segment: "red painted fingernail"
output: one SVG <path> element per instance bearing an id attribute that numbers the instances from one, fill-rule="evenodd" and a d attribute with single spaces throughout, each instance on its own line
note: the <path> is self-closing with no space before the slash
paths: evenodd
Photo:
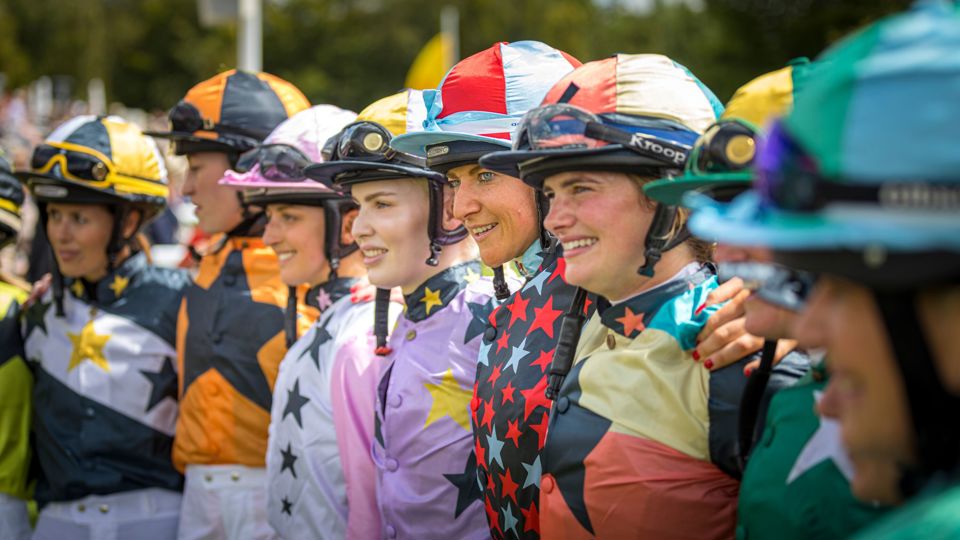
<path id="1" fill-rule="evenodd" d="M 709 370 L 712 369 L 714 364 L 713 363 L 712 359 L 707 359 L 704 363 L 704 367 Z"/>
<path id="2" fill-rule="evenodd" d="M 351 285 L 350 292 L 352 293 L 356 292 L 356 290 L 360 287 L 357 285 L 353 285 L 352 287 Z"/>
<path id="3" fill-rule="evenodd" d="M 750 377 L 753 372 L 753 368 L 752 367 L 750 368 L 746 368 L 744 372 L 744 373 L 746 377 Z"/>
<path id="4" fill-rule="evenodd" d="M 358 302 L 358 298 L 357 296 L 352 294 L 351 297 L 351 301 L 352 303 L 356 303 Z"/>
<path id="5" fill-rule="evenodd" d="M 706 306 L 706 302 L 705 302 L 699 306 L 695 311 L 695 315 L 699 315 L 705 308 Z"/>
<path id="6" fill-rule="evenodd" d="M 698 351 L 696 350 L 695 349 L 692 353 L 692 356 L 695 361 L 699 361 L 700 359 L 700 355 Z"/>

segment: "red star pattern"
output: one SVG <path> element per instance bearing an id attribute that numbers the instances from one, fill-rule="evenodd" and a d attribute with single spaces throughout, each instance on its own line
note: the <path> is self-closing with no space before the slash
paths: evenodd
<path id="1" fill-rule="evenodd" d="M 505 436 L 505 438 L 513 440 L 515 446 L 519 447 L 519 438 L 522 434 L 518 428 L 518 420 L 508 421 L 508 430 Z"/>
<path id="2" fill-rule="evenodd" d="M 502 390 L 502 399 L 501 403 L 513 402 L 514 398 L 514 393 L 515 389 L 512 384 L 512 381 L 508 381 L 508 383 Z"/>
<path id="3" fill-rule="evenodd" d="M 499 524 L 499 514 L 497 510 L 493 509 L 491 502 L 488 497 L 485 501 L 485 509 L 489 526 L 498 533 L 499 536 L 502 536 L 503 532 Z"/>
<path id="4" fill-rule="evenodd" d="M 486 426 L 488 430 L 492 430 L 492 422 L 494 415 L 494 409 L 492 406 L 492 398 L 491 401 L 487 401 L 483 402 L 484 408 L 483 418 L 480 424 L 482 426 Z"/>
<path id="5" fill-rule="evenodd" d="M 534 308 L 535 319 L 527 333 L 528 336 L 538 329 L 542 329 L 546 333 L 549 338 L 553 339 L 555 322 L 561 315 L 563 311 L 553 308 L 553 298 L 550 297 L 542 308 Z"/>
<path id="6" fill-rule="evenodd" d="M 634 332 L 638 333 L 645 329 L 645 326 L 643 322 L 644 313 L 634 313 L 630 307 L 626 307 L 624 315 L 625 316 L 615 319 L 616 321 L 623 325 L 624 332 L 622 333 L 626 336 L 632 336 Z"/>
<path id="7" fill-rule="evenodd" d="M 491 313 L 489 320 L 497 335 L 485 341 L 486 356 L 477 367 L 476 407 L 473 428 L 479 474 L 484 484 L 483 496 L 491 537 L 496 540 L 509 536 L 513 540 L 539 540 L 539 488 L 535 486 L 519 487 L 528 471 L 522 465 L 533 463 L 540 455 L 546 439 L 550 402 L 545 395 L 549 367 L 552 363 L 563 312 L 572 299 L 575 288 L 562 281 L 565 265 L 549 253 L 535 278 L 539 285 L 515 293 Z M 500 449 L 501 459 L 495 466 L 489 462 L 490 452 L 484 450 L 494 427 L 501 442 L 505 443 Z M 518 334 L 516 341 L 522 336 L 524 353 L 518 363 L 510 337 Z M 517 524 L 509 531 L 503 531 L 504 523 Z M 493 484 L 500 485 L 502 489 L 493 490 Z M 505 518 L 508 510 L 513 513 L 510 518 Z M 512 369 L 504 369 L 509 362 Z"/>
<path id="8" fill-rule="evenodd" d="M 525 401 L 524 410 L 524 420 L 529 419 L 531 413 L 538 407 L 543 407 L 549 410 L 550 404 L 550 400 L 545 396 L 545 392 L 547 385 L 547 376 L 543 376 L 539 382 L 531 389 L 521 391 Z"/>
<path id="9" fill-rule="evenodd" d="M 510 470 L 508 468 L 505 474 L 500 475 L 502 489 L 501 492 L 501 497 L 506 498 L 512 498 L 515 504 L 517 504 L 516 490 L 520 485 L 513 481 Z"/>
<path id="10" fill-rule="evenodd" d="M 532 362 L 530 365 L 540 367 L 541 373 L 545 373 L 547 369 L 552 363 L 555 349 L 552 349 L 548 351 L 541 351 L 537 359 Z"/>
<path id="11" fill-rule="evenodd" d="M 495 385 L 501 374 L 501 369 L 499 365 L 495 366 L 493 371 L 488 378 L 488 381 L 492 384 L 490 385 Z"/>
<path id="12" fill-rule="evenodd" d="M 549 417 L 548 413 L 542 414 L 541 420 L 539 424 L 532 424 L 528 425 L 538 434 L 538 446 L 541 450 L 543 448 L 546 440 Z"/>
<path id="13" fill-rule="evenodd" d="M 558 276 L 563 280 L 565 280 L 565 270 L 566 262 L 564 258 L 559 258 L 552 273 L 547 281 L 548 284 L 553 282 Z"/>
<path id="14" fill-rule="evenodd" d="M 537 531 L 539 522 L 539 513 L 535 502 L 532 502 L 529 508 L 521 508 L 521 512 L 523 516 L 524 526 L 524 532 L 531 531 L 529 530 Z"/>
<path id="15" fill-rule="evenodd" d="M 511 312 L 510 321 L 507 326 L 509 329 L 518 320 L 527 321 L 526 310 L 527 312 L 527 307 L 530 301 L 529 299 L 524 299 L 518 294 L 512 303 L 506 305 L 506 308 Z"/>
<path id="16" fill-rule="evenodd" d="M 477 463 L 485 463 L 485 450 L 482 445 L 479 438 L 475 438 L 475 451 L 477 458 Z"/>
<path id="17" fill-rule="evenodd" d="M 508 332 L 504 331 L 500 338 L 497 341 L 497 354 L 503 349 L 508 347 L 508 343 L 509 339 Z"/>

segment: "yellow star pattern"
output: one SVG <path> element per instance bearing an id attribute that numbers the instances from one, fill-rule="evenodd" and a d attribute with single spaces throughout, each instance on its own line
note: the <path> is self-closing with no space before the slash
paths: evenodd
<path id="1" fill-rule="evenodd" d="M 470 419 L 468 411 L 469 402 L 473 394 L 472 389 L 462 389 L 454 377 L 452 369 L 447 369 L 442 378 L 440 384 L 423 383 L 433 398 L 433 403 L 425 423 L 424 428 L 444 417 L 448 416 L 467 431 L 470 432 Z"/>
<path id="2" fill-rule="evenodd" d="M 429 287 L 425 287 L 424 297 L 420 299 L 420 303 L 425 303 L 426 307 L 426 314 L 429 315 L 433 307 L 442 305 L 442 302 L 440 298 L 440 290 L 433 291 Z"/>
<path id="3" fill-rule="evenodd" d="M 467 268 L 466 273 L 464 277 L 465 282 L 469 284 L 473 284 L 480 278 L 480 274 L 476 273 L 472 268 Z"/>
<path id="4" fill-rule="evenodd" d="M 116 297 L 120 297 L 129 283 L 129 278 L 124 277 L 119 275 L 115 275 L 113 282 L 108 286 L 114 293 Z"/>
<path id="5" fill-rule="evenodd" d="M 96 334 L 93 325 L 93 320 L 89 320 L 78 335 L 68 332 L 67 334 L 73 345 L 73 349 L 67 370 L 69 372 L 85 360 L 89 360 L 108 372 L 110 371 L 110 367 L 104 355 L 103 350 L 110 336 Z"/>
<path id="6" fill-rule="evenodd" d="M 75 296 L 79 298 L 82 298 L 84 291 L 83 285 L 78 278 L 70 287 Z"/>

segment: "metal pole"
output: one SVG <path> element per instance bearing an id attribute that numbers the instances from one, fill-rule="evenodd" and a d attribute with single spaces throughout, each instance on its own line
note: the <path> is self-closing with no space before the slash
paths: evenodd
<path id="1" fill-rule="evenodd" d="M 451 54 L 452 58 L 448 59 L 448 66 L 452 66 L 460 60 L 459 12 L 455 5 L 446 5 L 441 9 L 440 22 L 441 32 L 451 39 Z"/>
<path id="2" fill-rule="evenodd" d="M 262 71 L 262 0 L 238 0 L 238 35 L 237 40 L 238 68 L 243 70 L 257 72 Z"/>

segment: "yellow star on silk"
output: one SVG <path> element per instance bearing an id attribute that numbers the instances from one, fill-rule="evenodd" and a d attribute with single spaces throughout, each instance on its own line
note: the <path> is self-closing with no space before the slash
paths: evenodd
<path id="1" fill-rule="evenodd" d="M 109 335 L 100 335 L 95 332 L 93 325 L 93 320 L 89 320 L 78 335 L 68 332 L 67 334 L 73 345 L 73 350 L 69 361 L 68 370 L 69 372 L 85 360 L 89 360 L 99 366 L 105 371 L 110 371 L 110 367 L 103 352 L 105 346 L 110 337 Z"/>
<path id="2" fill-rule="evenodd" d="M 461 388 L 454 377 L 452 369 L 447 369 L 442 378 L 440 384 L 423 383 L 433 398 L 433 403 L 425 423 L 424 428 L 447 415 L 467 431 L 470 431 L 470 420 L 468 410 L 468 405 L 473 394 L 472 389 L 465 389 Z"/>
<path id="3" fill-rule="evenodd" d="M 465 282 L 469 284 L 473 284 L 480 278 L 480 274 L 476 273 L 472 268 L 467 268 L 466 273 L 464 277 Z"/>
<path id="4" fill-rule="evenodd" d="M 429 315 L 432 308 L 442 305 L 442 302 L 440 298 L 440 290 L 433 291 L 429 287 L 425 287 L 424 297 L 420 299 L 420 302 L 426 304 L 426 314 Z"/>
<path id="5" fill-rule="evenodd" d="M 70 287 L 73 292 L 75 296 L 79 298 L 83 296 L 84 290 L 82 283 L 78 279 Z"/>
<path id="6" fill-rule="evenodd" d="M 115 296 L 119 297 L 123 292 L 129 283 L 129 278 L 123 277 L 119 275 L 115 275 L 113 282 L 108 287 L 114 292 Z"/>

